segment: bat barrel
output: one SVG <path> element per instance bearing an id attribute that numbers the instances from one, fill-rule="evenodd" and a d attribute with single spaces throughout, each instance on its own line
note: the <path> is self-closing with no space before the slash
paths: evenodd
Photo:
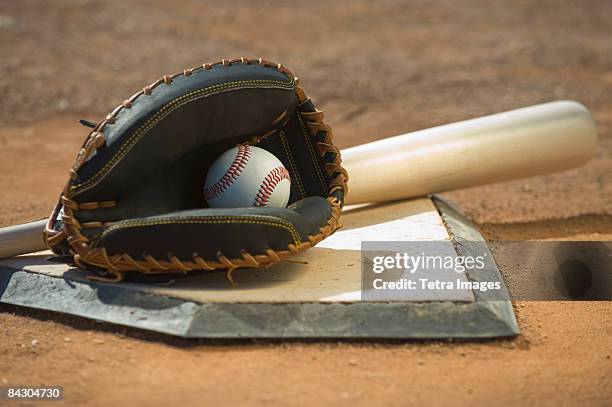
<path id="1" fill-rule="evenodd" d="M 505 181 L 570 169 L 582 165 L 591 158 L 595 150 L 598 136 L 596 126 L 588 109 L 579 103 L 571 101 L 557 101 L 409 133 L 342 150 L 343 166 L 347 169 L 350 178 L 347 204 L 352 204 L 417 197 L 435 193 Z"/>

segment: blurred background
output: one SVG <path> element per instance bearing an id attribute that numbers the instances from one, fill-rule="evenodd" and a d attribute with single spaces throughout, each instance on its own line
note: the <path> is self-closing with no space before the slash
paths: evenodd
<path id="1" fill-rule="evenodd" d="M 0 158 L 0 221 L 2 225 L 46 217 L 67 178 L 68 167 L 88 131 L 75 123 L 80 117 L 97 122 L 120 102 L 160 76 L 212 61 L 242 56 L 260 57 L 283 64 L 294 72 L 335 131 L 336 144 L 345 147 L 414 130 L 557 99 L 576 99 L 592 109 L 602 137 L 595 160 L 585 167 L 561 174 L 450 193 L 445 195 L 477 222 L 489 238 L 574 238 L 597 239 L 612 233 L 612 134 L 612 2 L 604 0 L 566 1 L 318 1 L 298 2 L 276 1 L 114 1 L 86 0 L 64 1 L 4 0 L 0 2 Z"/>

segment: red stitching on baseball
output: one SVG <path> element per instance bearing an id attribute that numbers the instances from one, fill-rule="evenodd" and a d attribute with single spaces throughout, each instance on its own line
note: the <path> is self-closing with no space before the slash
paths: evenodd
<path id="1" fill-rule="evenodd" d="M 267 206 L 270 198 L 276 187 L 281 181 L 285 179 L 290 181 L 289 173 L 285 167 L 276 167 L 270 171 L 263 181 L 259 188 L 258 192 L 252 206 Z"/>
<path id="2" fill-rule="evenodd" d="M 205 187 L 204 193 L 205 199 L 208 201 L 217 197 L 227 190 L 236 180 L 240 175 L 246 166 L 248 161 L 251 157 L 252 151 L 250 145 L 239 145 L 237 154 L 229 168 L 218 181 L 206 188 Z"/>

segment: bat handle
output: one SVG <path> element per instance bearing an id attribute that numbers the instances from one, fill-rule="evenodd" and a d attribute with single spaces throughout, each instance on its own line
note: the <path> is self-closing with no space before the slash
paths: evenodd
<path id="1" fill-rule="evenodd" d="M 43 238 L 43 231 L 47 222 L 47 219 L 12 226 L 0 229 L 0 258 L 6 258 L 18 255 L 40 251 L 47 248 Z"/>

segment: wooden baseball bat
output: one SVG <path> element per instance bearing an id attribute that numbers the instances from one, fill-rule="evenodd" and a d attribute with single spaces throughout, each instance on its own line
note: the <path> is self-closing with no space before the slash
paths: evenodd
<path id="1" fill-rule="evenodd" d="M 385 201 L 419 196 L 545 174 L 574 168 L 587 162 L 594 154 L 598 137 L 597 129 L 589 110 L 581 104 L 571 101 L 557 101 L 450 124 L 396 136 L 342 150 L 342 162 L 349 175 L 348 204 Z"/>
<path id="2" fill-rule="evenodd" d="M 579 103 L 570 101 L 558 101 L 450 124 L 388 138 L 342 150 L 343 165 L 350 175 L 347 204 L 353 204 L 411 198 L 441 192 L 505 181 L 570 169 L 582 165 L 591 158 L 595 150 L 598 136 L 596 126 L 588 109 Z M 46 220 L 0 229 L 0 258 L 38 251 L 46 248 L 41 237 Z"/>

